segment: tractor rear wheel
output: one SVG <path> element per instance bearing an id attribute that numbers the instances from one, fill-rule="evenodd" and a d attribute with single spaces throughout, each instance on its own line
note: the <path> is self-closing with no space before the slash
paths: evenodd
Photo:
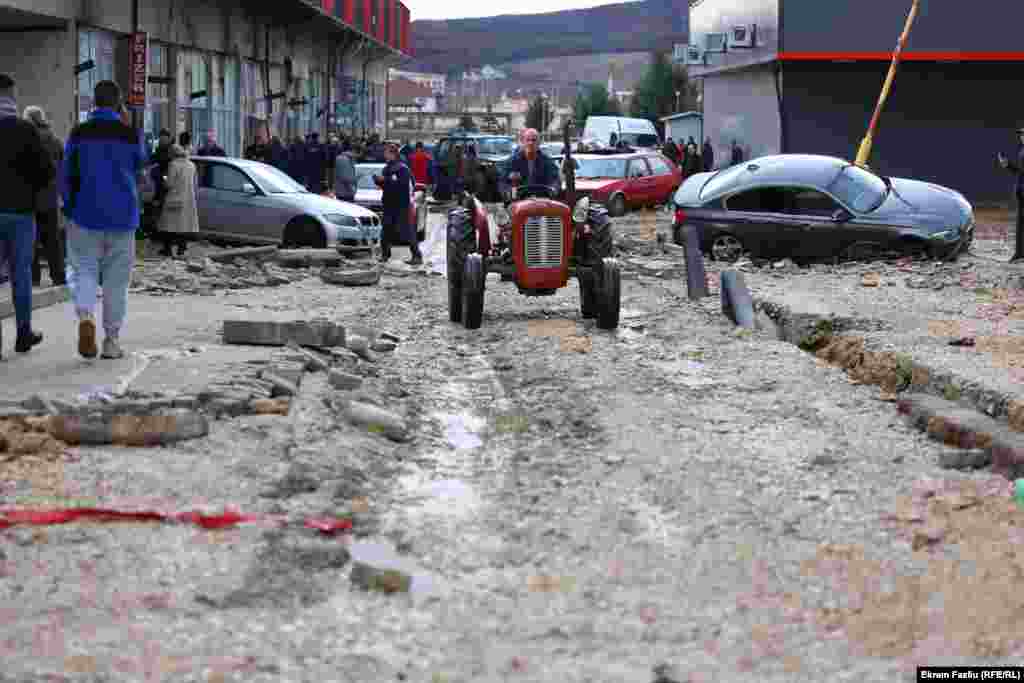
<path id="1" fill-rule="evenodd" d="M 484 262 L 481 255 L 474 253 L 467 256 L 465 262 L 462 281 L 462 323 L 468 329 L 478 329 L 482 323 L 482 319 L 486 273 Z"/>
<path id="2" fill-rule="evenodd" d="M 598 307 L 597 316 L 597 326 L 601 329 L 614 329 L 618 327 L 621 307 L 621 273 L 619 261 L 613 258 L 603 258 L 597 270 L 598 276 L 595 283 L 595 288 Z"/>
<path id="3" fill-rule="evenodd" d="M 446 275 L 448 283 L 450 322 L 461 322 L 463 318 L 462 293 L 463 275 L 467 256 L 476 251 L 476 236 L 474 228 L 467 212 L 457 210 L 449 211 L 447 227 Z"/>

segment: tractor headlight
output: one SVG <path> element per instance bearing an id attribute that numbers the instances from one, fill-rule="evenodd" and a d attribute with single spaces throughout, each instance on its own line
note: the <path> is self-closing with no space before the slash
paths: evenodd
<path id="1" fill-rule="evenodd" d="M 499 206 L 495 211 L 495 218 L 496 224 L 500 227 L 504 227 L 510 224 L 511 220 L 511 216 L 505 207 Z"/>
<path id="2" fill-rule="evenodd" d="M 586 196 L 577 201 L 572 214 L 573 221 L 577 223 L 582 223 L 586 221 L 590 207 L 590 198 Z"/>

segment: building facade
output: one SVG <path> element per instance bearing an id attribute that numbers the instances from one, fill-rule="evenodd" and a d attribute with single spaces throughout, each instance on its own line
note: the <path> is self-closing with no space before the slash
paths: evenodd
<path id="1" fill-rule="evenodd" d="M 391 80 L 401 79 L 405 79 L 429 88 L 433 94 L 442 96 L 445 94 L 446 82 L 446 76 L 442 74 L 408 71 L 396 69 L 391 69 Z"/>
<path id="2" fill-rule="evenodd" d="M 687 59 L 690 74 L 702 80 L 705 135 L 712 137 L 717 159 L 728 159 L 731 142 L 736 139 L 749 157 L 775 153 L 820 153 L 853 160 L 869 123 L 911 3 L 888 0 L 704 0 L 690 8 L 691 45 L 704 53 Z M 922 3 L 876 134 L 870 166 L 879 173 L 932 181 L 957 189 L 976 202 L 1009 197 L 1009 176 L 995 164 L 996 152 L 1013 152 L 1015 129 L 1024 124 L 1024 111 L 1018 112 L 1005 95 L 1014 91 L 1024 52 L 1015 39 L 1024 16 L 1024 5 L 997 0 L 979 0 L 969 8 L 959 3 Z"/>
<path id="3" fill-rule="evenodd" d="M 175 134 L 189 131 L 197 148 L 210 130 L 229 155 L 240 156 L 259 128 L 269 127 L 272 133 L 287 139 L 314 131 L 383 132 L 387 70 L 408 56 L 409 10 L 396 0 L 289 0 L 271 5 L 248 0 L 242 2 L 177 0 L 0 0 L 0 53 L 4 67 L 18 82 L 19 106 L 38 105 L 47 110 L 57 134 L 63 137 L 93 109 L 93 86 L 103 79 L 117 80 L 123 92 L 145 99 L 134 107 L 137 122 L 151 141 L 163 127 Z"/>

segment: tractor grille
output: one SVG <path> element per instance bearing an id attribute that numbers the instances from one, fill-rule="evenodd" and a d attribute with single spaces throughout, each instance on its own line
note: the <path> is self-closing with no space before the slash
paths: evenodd
<path id="1" fill-rule="evenodd" d="M 525 236 L 526 268 L 554 268 L 561 267 L 563 255 L 563 238 L 564 232 L 561 218 L 556 216 L 534 216 L 527 219 L 525 226 Z"/>

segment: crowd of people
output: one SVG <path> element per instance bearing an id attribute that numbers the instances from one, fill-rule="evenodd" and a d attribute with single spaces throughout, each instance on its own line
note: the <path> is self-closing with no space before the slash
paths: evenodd
<path id="1" fill-rule="evenodd" d="M 676 143 L 671 136 L 667 138 L 662 148 L 662 153 L 680 167 L 685 177 L 696 173 L 712 171 L 715 167 L 715 156 L 711 138 L 707 137 L 699 149 L 693 136 L 689 136 L 687 141 Z M 737 140 L 732 140 L 730 165 L 741 164 L 744 159 L 743 151 Z"/>

